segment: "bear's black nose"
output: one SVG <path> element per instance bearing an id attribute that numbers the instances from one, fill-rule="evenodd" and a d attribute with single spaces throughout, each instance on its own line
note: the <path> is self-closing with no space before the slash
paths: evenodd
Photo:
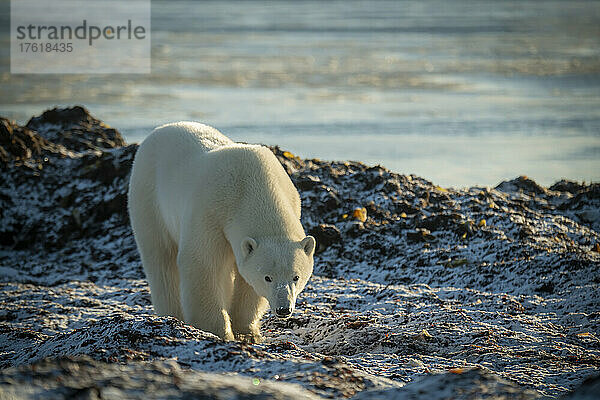
<path id="1" fill-rule="evenodd" d="M 288 317 L 292 312 L 290 308 L 285 307 L 281 307 L 276 309 L 276 313 L 278 317 Z"/>

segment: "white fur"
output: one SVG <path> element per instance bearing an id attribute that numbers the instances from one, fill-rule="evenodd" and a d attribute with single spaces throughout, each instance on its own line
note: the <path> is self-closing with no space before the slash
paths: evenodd
<path id="1" fill-rule="evenodd" d="M 146 275 L 150 285 L 153 305 L 157 314 L 174 316 L 199 328 L 213 333 L 226 340 L 237 338 L 260 341 L 259 320 L 270 304 L 272 311 L 284 308 L 293 309 L 296 297 L 306 284 L 313 270 L 314 237 L 306 237 L 300 222 L 300 197 L 287 174 L 271 151 L 261 146 L 234 143 L 214 128 L 194 122 L 181 122 L 157 127 L 138 148 L 132 171 L 128 198 L 131 222 Z M 272 282 L 264 280 L 268 275 Z"/>

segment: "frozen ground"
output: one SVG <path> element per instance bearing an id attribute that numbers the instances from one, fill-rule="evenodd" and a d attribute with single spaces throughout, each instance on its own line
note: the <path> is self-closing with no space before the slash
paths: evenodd
<path id="1" fill-rule="evenodd" d="M 444 189 L 418 177 L 394 174 L 381 167 L 368 167 L 360 163 L 302 160 L 277 148 L 273 149 L 299 189 L 303 202 L 303 224 L 318 240 L 315 275 L 299 299 L 294 317 L 283 322 L 266 315 L 263 326 L 265 344 L 227 343 L 172 318 L 153 316 L 148 289 L 126 215 L 126 191 L 129 171 L 137 145 L 126 145 L 118 132 L 97 121 L 81 108 L 48 111 L 22 127 L 3 119 L 0 123 L 0 363 L 0 397 L 38 398 L 83 395 L 110 398 L 155 398 L 191 396 L 273 398 L 500 398 L 575 397 L 597 392 L 598 380 L 590 380 L 575 394 L 567 393 L 600 372 L 600 186 L 561 181 L 547 189 L 524 177 L 502 183 L 497 188 L 475 187 L 460 191 Z M 364 206 L 368 218 L 361 222 L 352 212 Z"/>

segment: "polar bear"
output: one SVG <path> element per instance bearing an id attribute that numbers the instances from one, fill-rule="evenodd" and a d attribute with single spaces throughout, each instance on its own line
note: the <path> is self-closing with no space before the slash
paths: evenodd
<path id="1" fill-rule="evenodd" d="M 194 122 L 178 122 L 157 127 L 140 145 L 133 164 L 128 195 L 128 204 L 131 223 L 149 285 L 154 309 L 159 315 L 170 315 L 227 340 L 261 341 L 259 321 L 269 305 L 273 314 L 281 318 L 289 317 L 294 310 L 296 297 L 303 290 L 313 271 L 314 237 L 306 236 L 300 221 L 300 199 L 297 190 L 273 153 L 264 146 L 235 143 L 212 127 Z"/>

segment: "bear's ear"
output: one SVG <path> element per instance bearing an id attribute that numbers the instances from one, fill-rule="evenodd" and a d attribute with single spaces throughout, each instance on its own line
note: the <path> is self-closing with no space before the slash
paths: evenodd
<path id="1" fill-rule="evenodd" d="M 316 241 L 314 237 L 309 235 L 302 240 L 301 244 L 307 256 L 312 256 L 314 252 L 316 244 Z"/>
<path id="2" fill-rule="evenodd" d="M 257 247 L 257 243 L 256 242 L 253 238 L 247 237 L 243 239 L 241 244 L 242 254 L 244 258 L 248 257 Z"/>

